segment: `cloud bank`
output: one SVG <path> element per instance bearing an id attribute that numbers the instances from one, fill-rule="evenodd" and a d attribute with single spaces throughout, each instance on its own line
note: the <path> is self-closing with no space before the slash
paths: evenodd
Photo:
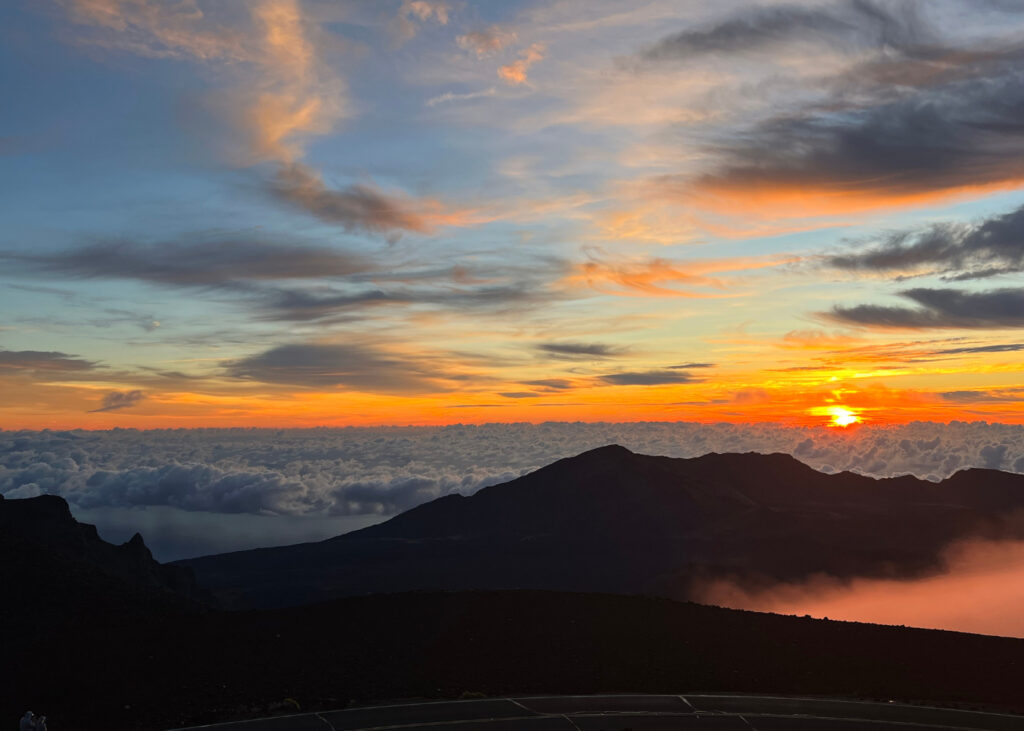
<path id="1" fill-rule="evenodd" d="M 919 422 L 893 427 L 865 426 L 846 432 L 822 427 L 657 422 L 625 423 L 551 423 L 536 424 L 457 425 L 441 427 L 398 427 L 290 429 L 232 429 L 0 432 L 0 492 L 15 498 L 44 493 L 59 494 L 82 507 L 164 505 L 198 511 L 289 515 L 366 514 L 389 515 L 450 492 L 471 493 L 483 486 L 506 481 L 559 459 L 614 442 L 641 453 L 689 458 L 712 452 L 785 452 L 824 472 L 850 470 L 873 476 L 909 474 L 936 481 L 966 467 L 985 467 L 1024 472 L 1024 426 L 957 422 L 941 424 Z"/>
<path id="2" fill-rule="evenodd" d="M 485 486 L 504 482 L 560 459 L 606 444 L 619 443 L 636 452 L 688 458 L 711 452 L 785 452 L 824 472 L 851 470 L 878 477 L 909 473 L 936 481 L 968 466 L 1024 472 L 1024 426 L 958 422 L 939 424 L 918 422 L 896 427 L 863 427 L 849 431 L 755 425 L 654 422 L 624 424 L 551 422 L 540 424 L 494 424 L 477 426 L 286 429 L 227 429 L 0 432 L 0 493 L 12 499 L 52 493 L 66 497 L 75 513 L 98 525 L 102 534 L 131 536 L 130 525 L 140 526 L 159 560 L 324 538 L 371 523 L 449 493 L 470 494 Z M 196 526 L 208 525 L 213 515 L 231 519 L 230 536 L 207 535 Z M 558 390 L 565 384 L 553 379 L 532 385 Z"/>
<path id="3" fill-rule="evenodd" d="M 801 584 L 780 585 L 761 591 L 748 591 L 726 581 L 713 582 L 700 590 L 699 601 L 729 607 L 842 620 L 971 632 L 1024 638 L 1024 616 L 1020 611 L 1024 598 L 1024 542 L 971 541 L 952 546 L 945 554 L 946 569 L 937 575 L 911 580 L 877 580 L 859 579 L 845 583 L 824 576 Z"/>

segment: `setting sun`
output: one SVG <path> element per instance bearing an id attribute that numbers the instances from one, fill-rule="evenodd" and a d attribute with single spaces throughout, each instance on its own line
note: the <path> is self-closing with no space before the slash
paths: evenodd
<path id="1" fill-rule="evenodd" d="M 842 406 L 821 406 L 809 409 L 808 413 L 813 416 L 822 416 L 829 417 L 830 421 L 826 424 L 830 427 L 846 427 L 857 424 L 862 423 L 863 419 L 857 412 L 852 409 Z"/>
<path id="2" fill-rule="evenodd" d="M 831 421 L 830 426 L 839 427 L 845 427 L 862 422 L 860 417 L 856 414 L 848 409 L 841 407 L 830 407 L 828 411 L 831 417 Z"/>

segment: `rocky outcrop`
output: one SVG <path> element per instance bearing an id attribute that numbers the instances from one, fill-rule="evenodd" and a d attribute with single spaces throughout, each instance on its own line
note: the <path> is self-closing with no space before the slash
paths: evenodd
<path id="1" fill-rule="evenodd" d="M 141 535 L 137 533 L 127 542 L 117 545 L 106 542 L 99 535 L 94 525 L 79 522 L 75 520 L 66 501 L 59 496 L 43 495 L 34 498 L 18 499 L 4 499 L 0 495 L 0 534 L 8 546 L 18 544 L 19 550 L 34 549 L 53 553 L 62 557 L 91 567 L 135 585 L 164 590 L 192 599 L 202 599 L 191 570 L 183 566 L 162 564 L 154 560 Z"/>

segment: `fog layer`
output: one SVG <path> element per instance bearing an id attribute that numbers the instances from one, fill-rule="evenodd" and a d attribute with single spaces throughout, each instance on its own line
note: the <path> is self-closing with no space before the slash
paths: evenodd
<path id="1" fill-rule="evenodd" d="M 1024 542 L 969 541 L 951 546 L 945 554 L 946 570 L 939 575 L 909 580 L 883 580 L 861 579 L 846 583 L 829 577 L 818 577 L 807 582 L 779 585 L 767 589 L 749 591 L 728 581 L 713 581 L 700 589 L 696 598 L 701 602 L 729 607 L 841 620 L 940 629 L 1024 638 Z"/>

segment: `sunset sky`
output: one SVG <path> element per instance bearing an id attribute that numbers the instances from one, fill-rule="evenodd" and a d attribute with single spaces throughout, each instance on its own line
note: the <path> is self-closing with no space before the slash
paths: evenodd
<path id="1" fill-rule="evenodd" d="M 658 421 L 900 424 L 914 420 L 1024 422 L 1024 4 L 1010 0 L 747 2 L 554 0 L 507 3 L 448 0 L 17 0 L 0 4 L 0 211 L 0 425 L 2 429 L 417 424 L 570 421 Z"/>

